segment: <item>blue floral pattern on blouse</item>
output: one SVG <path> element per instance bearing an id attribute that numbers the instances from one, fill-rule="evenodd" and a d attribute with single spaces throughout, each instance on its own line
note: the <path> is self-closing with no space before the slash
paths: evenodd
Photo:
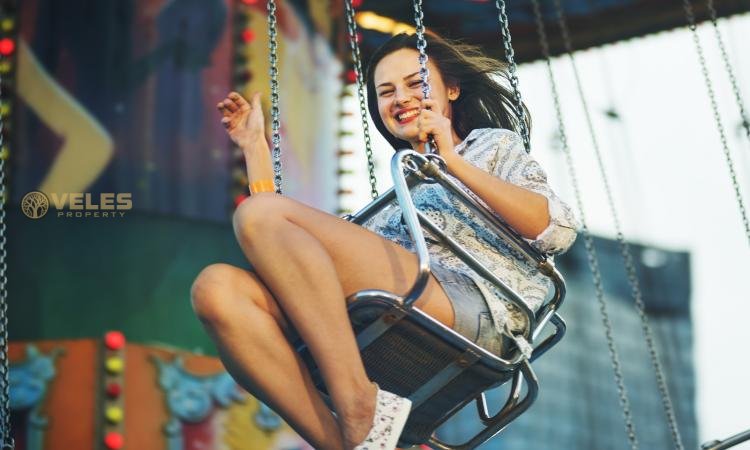
<path id="1" fill-rule="evenodd" d="M 460 201 L 438 184 L 422 183 L 412 189 L 412 196 L 416 207 L 523 298 L 530 308 L 536 312 L 546 298 L 552 286 L 551 281 L 512 249 L 488 228 Z M 573 243 L 580 225 L 568 205 L 559 198 L 548 185 L 546 174 L 537 161 L 527 153 L 518 134 L 507 129 L 475 129 L 454 150 L 471 164 L 503 180 L 547 197 L 550 217 L 550 225 L 533 240 L 526 239 L 534 248 L 550 256 L 565 252 Z M 495 327 L 501 334 L 507 324 L 513 332 L 523 330 L 526 325 L 524 317 L 493 284 L 478 275 L 426 230 L 425 235 L 432 265 L 465 274 L 475 282 L 486 300 L 492 315 Z M 365 227 L 413 252 L 415 251 L 398 206 L 392 203 L 364 223 Z M 447 175 L 482 205 L 488 206 L 457 179 Z"/>

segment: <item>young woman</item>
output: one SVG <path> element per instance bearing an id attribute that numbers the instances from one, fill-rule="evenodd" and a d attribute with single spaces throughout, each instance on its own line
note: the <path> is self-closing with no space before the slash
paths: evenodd
<path id="1" fill-rule="evenodd" d="M 417 260 L 395 207 L 384 211 L 363 227 L 271 192 L 257 192 L 238 206 L 233 221 L 238 242 L 253 267 L 253 272 L 220 263 L 206 267 L 196 279 L 191 290 L 193 308 L 216 343 L 222 361 L 238 383 L 274 410 L 316 449 L 394 449 L 411 407 L 409 400 L 379 389 L 366 375 L 346 311 L 347 296 L 362 289 L 382 289 L 398 293 L 406 292 L 417 275 Z M 425 141 L 432 136 L 451 176 L 476 194 L 477 198 L 540 250 L 553 254 L 565 251 L 573 242 L 577 225 L 569 208 L 549 189 L 544 172 L 524 150 L 514 130 L 516 124 L 510 110 L 512 96 L 492 76 L 504 74 L 502 64 L 482 56 L 476 49 L 427 37 L 431 98 L 423 98 L 415 36 L 397 35 L 373 55 L 367 77 L 370 112 L 379 130 L 397 148 L 410 147 L 422 153 Z M 435 241 L 429 239 L 433 275 L 416 307 L 487 349 L 500 354 L 503 341 L 501 331 L 525 326 L 491 286 L 485 283 Z M 513 257 L 508 249 L 483 233 L 441 189 L 433 185 L 414 194 L 417 204 L 431 209 L 431 214 L 483 258 L 483 262 L 537 307 L 549 288 L 545 278 Z M 248 102 L 235 92 L 217 105 L 230 137 L 245 153 L 248 175 L 253 191 L 271 190 L 273 173 L 258 93 Z M 306 343 L 322 372 L 337 415 L 330 412 L 314 387 L 306 367 L 288 341 L 297 333 Z"/>

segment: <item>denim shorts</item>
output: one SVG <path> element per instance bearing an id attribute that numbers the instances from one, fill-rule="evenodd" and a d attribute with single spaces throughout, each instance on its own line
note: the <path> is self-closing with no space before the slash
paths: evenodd
<path id="1" fill-rule="evenodd" d="M 501 334 L 496 331 L 486 299 L 473 280 L 464 274 L 447 269 L 437 265 L 433 265 L 430 270 L 442 287 L 453 306 L 455 318 L 453 329 L 479 346 L 500 357 L 507 352 L 507 340 Z"/>

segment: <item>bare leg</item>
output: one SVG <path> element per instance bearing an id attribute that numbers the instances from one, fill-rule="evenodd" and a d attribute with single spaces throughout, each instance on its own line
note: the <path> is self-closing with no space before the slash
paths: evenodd
<path id="1" fill-rule="evenodd" d="M 340 450 L 344 448 L 338 423 L 320 396 L 311 380 L 308 370 L 284 336 L 289 330 L 289 326 L 273 297 L 253 273 L 225 264 L 215 264 L 205 268 L 194 282 L 191 294 L 194 309 L 215 342 L 222 361 L 229 372 L 242 387 L 277 412 L 309 443 L 317 449 Z"/>
<path id="2" fill-rule="evenodd" d="M 265 298 L 264 310 L 283 309 L 308 345 L 320 368 L 332 397 L 346 448 L 359 443 L 369 431 L 374 411 L 375 390 L 366 376 L 345 310 L 344 296 L 365 288 L 376 288 L 405 292 L 416 273 L 416 258 L 411 253 L 355 225 L 287 199 L 273 195 L 259 195 L 243 203 L 235 216 L 235 228 L 240 244 L 262 278 L 263 282 L 274 293 L 274 297 L 254 296 L 254 300 Z M 309 375 L 294 354 L 283 363 L 267 364 L 267 360 L 278 358 L 279 338 L 267 340 L 255 337 L 268 332 L 247 331 L 247 321 L 234 314 L 226 314 L 235 321 L 234 338 L 230 336 L 232 326 L 213 326 L 214 334 L 228 367 L 243 385 L 257 387 L 262 393 L 258 394 L 308 440 L 320 449 L 324 438 L 330 439 L 330 417 L 321 412 L 322 400 L 309 382 Z M 453 323 L 453 311 L 447 298 L 433 279 L 417 306 L 450 327 Z M 307 393 L 303 406 L 288 388 L 291 382 L 303 387 Z M 280 325 L 283 321 L 282 314 L 270 314 Z M 242 356 L 253 353 L 257 358 Z M 289 343 L 284 340 L 284 353 Z"/>
<path id="3" fill-rule="evenodd" d="M 375 389 L 367 377 L 346 312 L 345 296 L 355 291 L 366 288 L 380 288 L 404 293 L 416 274 L 416 257 L 402 248 L 362 228 L 289 199 L 272 194 L 261 194 L 243 202 L 235 213 L 235 231 L 243 251 L 252 262 L 258 274 L 307 344 L 321 371 L 335 408 L 346 448 L 350 448 L 361 441 L 369 431 L 374 413 Z M 446 296 L 433 278 L 418 306 L 450 327 L 453 323 L 453 311 Z M 288 392 L 280 391 L 276 395 L 289 396 Z"/>

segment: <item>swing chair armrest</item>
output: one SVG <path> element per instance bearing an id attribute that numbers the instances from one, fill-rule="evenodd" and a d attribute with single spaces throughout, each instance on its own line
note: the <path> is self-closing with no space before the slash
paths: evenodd
<path id="1" fill-rule="evenodd" d="M 722 441 L 716 440 L 710 441 L 705 443 L 701 445 L 700 450 L 724 450 L 735 446 L 739 444 L 750 440 L 750 430 L 745 430 Z"/>
<path id="2" fill-rule="evenodd" d="M 430 272 L 430 258 L 423 231 L 420 222 L 419 214 L 414 204 L 405 174 L 405 169 L 408 163 L 413 172 L 415 160 L 422 159 L 427 161 L 423 156 L 411 149 L 399 150 L 391 160 L 391 173 L 393 180 L 395 194 L 407 229 L 412 239 L 418 259 L 418 275 L 409 291 L 404 296 L 404 306 L 408 308 L 421 296 L 429 280 Z"/>
<path id="3" fill-rule="evenodd" d="M 414 244 L 418 260 L 418 274 L 411 288 L 402 297 L 403 306 L 409 308 L 420 297 L 429 280 L 430 271 L 429 262 L 429 254 L 417 210 L 411 197 L 410 187 L 420 182 L 419 178 L 413 174 L 417 169 L 417 163 L 412 160 L 409 164 L 409 174 L 405 175 L 405 169 L 407 165 L 407 158 L 421 158 L 425 162 L 430 162 L 412 149 L 405 149 L 398 152 L 391 158 L 391 170 L 394 186 L 354 214 L 349 215 L 346 219 L 361 226 L 374 215 L 381 210 L 395 199 L 401 209 L 405 224 Z"/>

